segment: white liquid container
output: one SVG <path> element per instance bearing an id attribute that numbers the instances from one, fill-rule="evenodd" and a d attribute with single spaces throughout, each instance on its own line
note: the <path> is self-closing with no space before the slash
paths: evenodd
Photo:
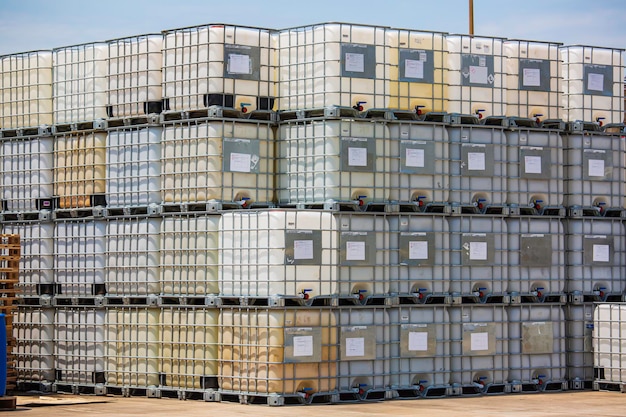
<path id="1" fill-rule="evenodd" d="M 484 306 L 477 306 L 465 305 L 450 307 L 448 311 L 450 322 L 450 361 L 451 371 L 450 382 L 452 386 L 450 395 L 461 395 L 468 396 L 484 394 L 497 394 L 507 392 L 509 382 L 508 321 L 506 308 L 502 305 Z"/>
<path id="2" fill-rule="evenodd" d="M 565 296 L 566 280 L 566 265 L 565 231 L 561 218 L 544 216 L 538 217 L 521 216 L 506 218 L 508 241 L 508 291 L 516 302 L 559 302 Z"/>
<path id="3" fill-rule="evenodd" d="M 449 255 L 450 269 L 450 292 L 456 300 L 473 303 L 490 302 L 502 302 L 507 293 L 508 277 L 508 243 L 507 224 L 505 218 L 497 216 L 473 215 L 447 217 L 450 236 L 450 251 Z"/>
<path id="4" fill-rule="evenodd" d="M 274 200 L 274 149 L 272 125 L 268 122 L 252 120 L 219 119 L 207 119 L 177 122 L 165 125 L 161 142 L 162 198 L 165 203 L 207 202 L 212 201 L 234 203 L 248 207 L 256 203 L 262 203 L 266 205 Z"/>
<path id="5" fill-rule="evenodd" d="M 162 34 L 149 34 L 108 41 L 108 89 L 107 112 L 109 117 L 128 117 L 161 112 L 162 102 L 162 71 L 163 59 L 162 55 L 163 39 Z"/>
<path id="6" fill-rule="evenodd" d="M 390 280 L 390 291 L 415 303 L 443 303 L 450 292 L 450 281 L 449 260 L 450 248 L 448 224 L 446 216 L 441 214 L 420 214 L 415 213 L 406 215 L 387 215 L 390 227 L 392 254 Z"/>
<path id="7" fill-rule="evenodd" d="M 54 124 L 66 124 L 88 122 L 107 117 L 108 62 L 109 48 L 107 44 L 102 42 L 84 44 L 53 49 L 53 92 Z"/>
<path id="8" fill-rule="evenodd" d="M 565 306 L 566 344 L 566 351 L 567 369 L 570 382 L 570 389 L 591 389 L 594 378 L 594 359 L 593 342 L 594 320 L 593 316 L 595 307 L 594 303 L 584 303 L 586 304 L 576 305 L 570 304 Z"/>
<path id="9" fill-rule="evenodd" d="M 342 23 L 327 23 L 323 24 L 279 30 L 279 82 L 280 110 L 292 110 L 318 108 L 330 106 L 354 107 L 361 111 L 373 108 L 388 108 L 390 103 L 390 59 L 385 27 L 357 25 Z"/>
<path id="10" fill-rule="evenodd" d="M 448 134 L 444 124 L 432 122 L 397 121 L 388 122 L 390 150 L 390 200 L 401 202 L 416 202 L 419 208 L 427 207 L 431 203 L 447 203 L 449 199 L 449 151 Z"/>
<path id="11" fill-rule="evenodd" d="M 564 134 L 563 139 L 566 164 L 565 173 L 565 205 L 570 208 L 574 206 L 585 208 L 594 207 L 599 210 L 601 215 L 612 209 L 621 210 L 626 206 L 626 161 L 625 157 L 626 147 L 626 137 L 619 134 L 581 131 Z"/>
<path id="12" fill-rule="evenodd" d="M 386 218 L 363 213 L 343 214 L 334 214 L 327 212 L 299 210 L 268 210 L 248 212 L 223 212 L 220 227 L 220 294 L 225 296 L 268 297 L 276 296 L 289 298 L 300 297 L 306 300 L 315 298 L 344 297 L 365 300 L 370 296 L 387 294 L 389 286 L 389 227 Z"/>
<path id="13" fill-rule="evenodd" d="M 564 120 L 571 121 L 581 120 L 591 122 L 603 122 L 603 124 L 620 123 L 624 122 L 624 51 L 620 49 L 576 45 L 574 46 L 561 46 L 560 52 L 563 63 L 562 73 L 563 83 L 563 100 Z"/>
<path id="14" fill-rule="evenodd" d="M 159 385 L 159 322 L 160 310 L 152 308 L 129 307 L 127 308 L 110 308 L 106 309 L 105 336 L 106 384 L 112 386 L 145 388 Z"/>
<path id="15" fill-rule="evenodd" d="M 275 38 L 269 29 L 227 25 L 204 25 L 193 27 L 169 30 L 164 32 L 163 48 L 163 91 L 166 104 L 164 110 L 178 111 L 200 109 L 213 105 L 252 110 L 272 110 L 274 106 L 276 77 Z"/>
<path id="16" fill-rule="evenodd" d="M 163 217 L 160 234 L 161 248 L 160 286 L 163 295 L 193 295 L 219 294 L 218 278 L 219 274 L 219 224 L 221 215 L 182 215 Z"/>
<path id="17" fill-rule="evenodd" d="M 343 120 L 316 120 L 304 123 L 295 121 L 280 123 L 278 144 L 279 152 L 277 187 L 279 202 L 283 204 L 341 202 L 357 202 L 361 205 L 366 205 L 371 202 L 385 202 L 390 200 L 390 182 L 389 178 L 390 164 L 390 144 L 388 130 L 384 122 L 370 120 L 341 119 Z"/>
<path id="18" fill-rule="evenodd" d="M 600 304 L 596 306 L 594 314 L 593 349 L 594 365 L 598 373 L 594 385 L 598 383 L 605 382 L 623 384 L 626 380 L 626 353 L 624 347 L 625 343 L 624 340 L 626 333 L 626 305 L 622 304 Z"/>
<path id="19" fill-rule="evenodd" d="M 626 264 L 625 251 L 626 246 L 622 221 L 618 218 L 606 218 L 584 217 L 582 218 L 569 218 L 564 221 L 566 233 L 566 242 L 567 252 L 566 263 L 568 270 L 567 291 L 573 301 L 579 302 L 606 301 L 621 301 L 626 287 L 624 280 Z"/>
<path id="20" fill-rule="evenodd" d="M 109 130 L 106 142 L 106 185 L 108 206 L 113 207 L 143 206 L 151 204 L 158 204 L 161 200 L 160 188 L 161 184 L 160 176 L 161 172 L 161 141 L 162 129 L 155 127 L 126 127 Z"/>
<path id="21" fill-rule="evenodd" d="M 6 138 L 1 143 L 0 175 L 1 196 L 5 210 L 15 212 L 31 212 L 45 209 L 49 210 L 53 209 L 52 201 L 53 191 L 53 168 L 54 162 L 53 151 L 54 141 L 52 137 L 27 137 L 23 138 Z"/>
<path id="22" fill-rule="evenodd" d="M 18 382 L 52 382 L 55 378 L 54 347 L 55 343 L 54 332 L 55 309 L 47 308 L 38 308 L 22 307 L 14 311 L 13 334 L 16 339 L 16 345 L 13 349 Z"/>
<path id="23" fill-rule="evenodd" d="M 112 218 L 107 220 L 106 233 L 106 288 L 108 296 L 141 296 L 159 294 L 160 238 L 161 218 L 129 218 Z"/>
<path id="24" fill-rule="evenodd" d="M 388 107 L 393 109 L 416 110 L 419 115 L 434 111 L 439 113 L 447 108 L 446 97 L 447 86 L 444 82 L 444 75 L 446 71 L 444 64 L 447 60 L 447 47 L 444 33 L 402 29 L 389 28 L 385 30 L 389 48 L 390 82 L 390 97 Z"/>
<path id="25" fill-rule="evenodd" d="M 13 129 L 23 127 L 33 127 L 52 123 L 53 103 L 52 96 L 52 51 L 35 51 L 8 55 L 0 57 L 0 129 Z"/>
<path id="26" fill-rule="evenodd" d="M 337 388 L 338 332 L 335 312 L 325 309 L 291 309 L 277 310 L 273 309 L 223 308 L 220 310 L 219 355 L 219 384 L 222 395 L 228 392 L 302 396 L 306 402 L 315 402 L 314 397 L 335 393 Z"/>
<path id="27" fill-rule="evenodd" d="M 21 291 L 21 295 L 28 297 L 35 297 L 43 295 L 53 295 L 54 291 L 55 274 L 54 267 L 54 223 L 40 222 L 36 222 L 21 222 L 17 223 L 11 222 L 3 224 L 2 232 L 6 234 L 16 234 L 20 236 L 20 242 L 21 252 L 19 264 L 19 287 Z"/>
<path id="28" fill-rule="evenodd" d="M 505 131 L 507 150 L 507 202 L 513 210 L 520 212 L 543 213 L 546 208 L 558 208 L 563 207 L 564 201 L 564 167 L 565 166 L 563 144 L 559 130 L 543 129 L 528 127 L 511 127 Z"/>
<path id="29" fill-rule="evenodd" d="M 106 142 L 107 134 L 103 132 L 79 132 L 74 134 L 64 134 L 55 136 L 54 181 L 54 187 L 55 195 L 59 197 L 58 208 L 63 209 L 91 207 L 105 204 L 104 196 L 106 184 Z"/>
<path id="30" fill-rule="evenodd" d="M 546 304 L 541 306 L 531 305 L 508 306 L 508 322 L 509 381 L 513 382 L 511 388 L 513 392 L 536 391 L 561 391 L 565 389 L 564 383 L 567 377 L 565 319 L 563 307 L 557 304 Z"/>
<path id="31" fill-rule="evenodd" d="M 55 367 L 57 375 L 56 384 L 74 384 L 91 386 L 105 383 L 105 321 L 106 313 L 105 309 L 81 308 L 57 308 L 54 328 L 55 340 Z"/>
<path id="32" fill-rule="evenodd" d="M 450 321 L 446 306 L 415 306 L 389 308 L 391 343 L 391 385 L 396 391 L 398 398 L 429 398 L 446 396 L 450 381 Z"/>
<path id="33" fill-rule="evenodd" d="M 338 311 L 339 341 L 339 356 L 338 373 L 340 400 L 383 400 L 387 398 L 389 386 L 391 382 L 390 375 L 391 343 L 388 311 L 382 308 L 346 308 Z"/>
<path id="34" fill-rule="evenodd" d="M 508 184 L 508 175 L 507 146 L 505 133 L 503 128 L 498 126 L 487 126 L 475 124 L 448 125 L 450 168 L 449 179 L 450 183 L 449 202 L 455 206 L 460 205 L 464 210 L 475 211 L 495 210 L 496 213 L 501 211 L 507 200 Z M 475 118 L 468 119 L 477 122 Z"/>
<path id="35" fill-rule="evenodd" d="M 209 389 L 217 389 L 218 361 L 219 309 L 174 308 L 162 308 L 159 326 L 159 333 L 161 344 L 159 370 L 162 386 L 175 388 L 204 390 Z"/>
<path id="36" fill-rule="evenodd" d="M 105 295 L 106 255 L 106 222 L 102 220 L 80 220 L 76 221 L 57 221 L 54 225 L 54 255 L 55 281 L 59 292 L 56 296 L 80 296 L 85 297 L 101 295 Z"/>
<path id="37" fill-rule="evenodd" d="M 506 58 L 506 112 L 508 116 L 531 118 L 536 120 L 557 119 L 562 119 L 562 103 L 563 89 L 561 77 L 562 65 L 558 43 L 523 40 L 505 40 L 503 44 L 503 53 Z"/>
<path id="38" fill-rule="evenodd" d="M 448 84 L 447 99 L 448 106 L 446 110 L 450 113 L 479 114 L 483 116 L 500 115 L 506 114 L 506 92 L 505 87 L 506 65 L 502 38 L 481 37 L 466 35 L 446 35 L 447 53 L 447 73 L 443 80 Z"/>

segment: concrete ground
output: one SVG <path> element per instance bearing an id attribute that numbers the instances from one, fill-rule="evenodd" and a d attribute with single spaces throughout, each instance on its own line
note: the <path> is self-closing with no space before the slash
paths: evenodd
<path id="1" fill-rule="evenodd" d="M 343 417 L 359 416 L 402 417 L 428 416 L 463 417 L 471 416 L 490 417 L 523 417 L 588 416 L 625 417 L 626 413 L 626 395 L 618 392 L 570 391 L 569 392 L 475 397 L 471 398 L 455 398 L 387 401 L 383 402 L 350 404 L 271 407 L 260 405 L 244 405 L 233 403 L 215 403 L 191 400 L 183 401 L 175 399 L 151 399 L 143 397 L 134 397 L 128 398 L 113 396 L 102 397 L 85 395 L 79 396 L 61 394 L 40 396 L 17 396 L 17 410 L 2 412 L 0 416 L 43 417 L 140 416 L 158 417 L 187 416 L 217 416 L 222 417 L 255 416 L 269 417 L 278 416 L 287 416 L 292 417 L 296 414 L 301 417 L 322 416 L 333 414 Z"/>

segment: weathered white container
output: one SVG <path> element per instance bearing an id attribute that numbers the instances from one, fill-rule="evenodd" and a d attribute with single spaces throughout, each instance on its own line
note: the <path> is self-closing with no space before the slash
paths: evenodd
<path id="1" fill-rule="evenodd" d="M 274 106 L 275 90 L 276 41 L 270 29 L 218 24 L 207 25 L 169 30 L 164 32 L 163 47 L 163 92 L 165 100 L 165 110 L 179 111 L 201 109 L 214 105 L 251 110 L 272 110 Z"/>
<path id="2" fill-rule="evenodd" d="M 624 280 L 626 264 L 625 251 L 626 247 L 623 224 L 621 218 L 614 218 L 583 217 L 581 218 L 568 218 L 564 221 L 566 234 L 566 242 L 567 252 L 566 263 L 568 271 L 567 290 L 572 302 L 611 301 L 621 301 L 626 287 Z"/>
<path id="3" fill-rule="evenodd" d="M 527 126 L 520 125 L 523 120 L 517 120 L 515 125 L 504 131 L 507 146 L 507 204 L 511 206 L 511 210 L 521 213 L 546 213 L 545 209 L 559 209 L 564 205 L 565 169 L 565 157 L 561 135 L 559 130 L 532 127 L 528 122 L 535 123 L 530 119 L 526 119 Z"/>
<path id="4" fill-rule="evenodd" d="M 419 208 L 427 207 L 431 203 L 447 203 L 449 199 L 449 152 L 448 133 L 446 127 L 443 123 L 396 120 L 387 123 L 389 134 L 390 170 L 390 200 L 401 202 L 416 202 Z"/>
<path id="5" fill-rule="evenodd" d="M 387 126 L 383 121 L 345 118 L 314 120 L 309 122 L 291 121 L 281 123 L 279 127 L 278 145 L 279 153 L 277 186 L 279 202 L 284 204 L 342 202 L 358 202 L 361 206 L 373 202 L 384 202 L 390 200 L 390 142 Z"/>
<path id="6" fill-rule="evenodd" d="M 106 228 L 106 288 L 108 296 L 138 296 L 155 295 L 160 293 L 159 277 L 160 255 L 160 234 L 162 218 L 133 217 L 108 218 Z"/>
<path id="7" fill-rule="evenodd" d="M 332 106 L 353 107 L 360 111 L 372 108 L 388 108 L 390 103 L 390 59 L 385 27 L 358 25 L 343 23 L 326 23 L 317 25 L 298 27 L 280 30 L 278 40 L 279 58 L 278 62 L 279 78 L 278 89 L 280 110 L 292 110 L 318 108 Z"/>
<path id="8" fill-rule="evenodd" d="M 165 295 L 192 295 L 220 294 L 218 282 L 220 265 L 219 260 L 219 223 L 221 218 L 221 214 L 199 214 L 193 215 L 167 216 L 163 218 L 161 226 L 160 237 L 161 246 L 160 279 L 161 292 Z"/>
<path id="9" fill-rule="evenodd" d="M 115 207 L 143 206 L 151 204 L 159 204 L 161 200 L 161 144 L 162 128 L 156 127 L 125 127 L 108 130 L 106 144 L 106 185 L 108 206 Z"/>
<path id="10" fill-rule="evenodd" d="M 1 141 L 0 176 L 1 197 L 3 202 L 3 210 L 15 212 L 31 212 L 39 210 L 53 210 L 53 172 L 54 160 L 53 153 L 54 141 L 52 137 L 37 136 L 39 137 L 7 138 Z"/>
<path id="11" fill-rule="evenodd" d="M 106 143 L 107 133 L 99 132 L 84 131 L 86 132 L 67 133 L 55 136 L 54 163 L 54 192 L 59 199 L 57 208 L 64 209 L 92 207 L 105 204 L 106 176 Z"/>
<path id="12" fill-rule="evenodd" d="M 448 126 L 449 148 L 449 185 L 449 202 L 454 206 L 460 205 L 462 209 L 472 211 L 497 210 L 501 211 L 501 206 L 506 204 L 508 191 L 507 170 L 508 166 L 506 137 L 502 126 L 487 126 L 477 124 L 479 119 L 472 117 L 462 117 L 461 123 L 469 122 L 473 124 L 452 124 Z"/>
<path id="13" fill-rule="evenodd" d="M 446 215 L 442 214 L 413 213 L 404 215 L 387 215 L 391 234 L 390 243 L 392 251 L 389 291 L 415 303 L 443 303 L 450 292 L 450 273 L 449 269 L 450 237 Z"/>
<path id="14" fill-rule="evenodd" d="M 434 111 L 439 113 L 447 108 L 446 93 L 447 86 L 444 82 L 445 66 L 447 59 L 447 46 L 445 40 L 445 33 L 405 29 L 387 28 L 385 31 L 389 48 L 390 82 L 390 97 L 388 107 L 393 109 L 414 110 L 419 114 L 423 114 Z"/>
<path id="15" fill-rule="evenodd" d="M 68 124 L 93 121 L 107 117 L 108 62 L 109 54 L 108 44 L 103 42 L 96 42 L 53 49 L 53 124 Z"/>
<path id="16" fill-rule="evenodd" d="M 509 374 L 508 329 L 507 311 L 503 305 L 483 306 L 466 305 L 450 307 L 447 311 L 450 319 L 450 368 L 451 372 L 450 379 L 451 386 L 450 395 L 456 396 L 461 395 L 468 396 L 484 394 L 497 394 L 508 392 L 510 379 Z"/>
<path id="17" fill-rule="evenodd" d="M 13 334 L 16 339 L 16 345 L 13 349 L 18 382 L 34 383 L 51 382 L 55 380 L 54 355 L 54 323 L 56 311 L 51 308 L 21 307 L 16 310 L 13 325 Z"/>
<path id="18" fill-rule="evenodd" d="M 346 401 L 363 400 L 383 400 L 392 394 L 389 390 L 391 379 L 390 371 L 391 345 L 389 317 L 387 311 L 383 308 L 356 308 L 343 308 L 337 313 L 339 330 L 339 350 L 338 381 L 340 396 L 340 400 Z"/>
<path id="19" fill-rule="evenodd" d="M 106 311 L 102 309 L 61 307 L 56 309 L 56 313 L 54 329 L 56 384 L 62 384 L 88 386 L 103 385 L 105 381 L 105 323 Z"/>
<path id="20" fill-rule="evenodd" d="M 450 235 L 449 267 L 450 271 L 450 291 L 456 304 L 460 301 L 477 303 L 486 302 L 502 302 L 507 295 L 508 277 L 509 268 L 508 263 L 508 241 L 507 224 L 505 218 L 498 216 L 472 215 L 448 217 L 448 228 Z"/>
<path id="21" fill-rule="evenodd" d="M 209 202 L 207 201 L 233 203 L 248 207 L 256 203 L 267 205 L 274 200 L 274 136 L 271 123 L 265 121 L 236 119 L 200 119 L 165 124 L 161 141 L 162 193 L 162 200 L 167 203 Z"/>
<path id="22" fill-rule="evenodd" d="M 23 127 L 32 127 L 52 124 L 53 102 L 52 97 L 52 51 L 41 50 L 7 55 L 0 57 L 0 129 L 13 129 Z"/>
<path id="23" fill-rule="evenodd" d="M 450 113 L 475 114 L 485 116 L 506 114 L 506 92 L 505 88 L 506 66 L 502 38 L 481 37 L 468 35 L 451 35 L 446 35 L 447 53 L 447 73 L 443 80 L 448 84 L 447 93 L 447 100 L 448 106 L 446 110 Z"/>
<path id="24" fill-rule="evenodd" d="M 563 63 L 562 71 L 563 85 L 563 101 L 564 119 L 572 122 L 578 120 L 591 122 L 620 123 L 624 122 L 624 50 L 601 47 L 575 45 L 560 47 L 560 52 Z"/>
<path id="25" fill-rule="evenodd" d="M 626 139 L 625 135 L 600 132 L 580 131 L 571 131 L 563 135 L 565 158 L 565 206 L 570 207 L 578 206 L 584 208 L 595 207 L 603 215 L 609 210 L 613 209 L 622 210 L 626 205 Z"/>
<path id="26" fill-rule="evenodd" d="M 508 242 L 508 281 L 507 288 L 513 302 L 539 302 L 550 301 L 555 302 L 564 301 L 567 275 L 566 252 L 566 234 L 561 218 L 545 216 L 540 217 L 520 216 L 506 219 Z"/>
<path id="27" fill-rule="evenodd" d="M 219 386 L 222 397 L 229 392 L 238 393 L 267 394 L 269 405 L 280 405 L 281 398 L 272 399 L 271 395 L 283 397 L 302 398 L 301 402 L 330 402 L 323 399 L 334 395 L 337 390 L 338 334 L 336 313 L 328 309 L 280 309 L 252 308 L 220 308 L 219 353 Z"/>
<path id="28" fill-rule="evenodd" d="M 134 307 L 107 308 L 105 322 L 105 341 L 104 345 L 106 381 L 107 386 L 128 387 L 150 389 L 159 385 L 159 328 L 160 310 L 155 308 Z"/>
<path id="29" fill-rule="evenodd" d="M 59 220 L 54 223 L 54 258 L 55 280 L 57 286 L 58 296 L 91 296 L 104 295 L 106 291 L 105 285 L 106 267 L 106 236 L 107 226 L 105 220 L 86 220 Z"/>
<path id="30" fill-rule="evenodd" d="M 397 398 L 443 397 L 447 395 L 450 381 L 450 322 L 447 307 L 443 306 L 418 306 L 396 307 L 388 309 L 390 321 L 391 347 L 391 387 L 396 393 Z"/>
<path id="31" fill-rule="evenodd" d="M 626 305 L 618 303 L 612 303 L 610 304 L 600 304 L 596 306 L 594 313 L 593 348 L 594 366 L 598 372 L 594 384 L 594 389 L 598 389 L 603 382 L 622 385 L 626 380 L 626 354 L 624 351 L 624 340 L 626 333 Z"/>
<path id="32" fill-rule="evenodd" d="M 162 73 L 163 59 L 162 55 L 163 39 L 162 34 L 147 34 L 108 41 L 108 64 L 107 113 L 109 117 L 128 117 L 161 112 L 162 104 Z"/>
<path id="33" fill-rule="evenodd" d="M 591 389 L 594 378 L 594 355 L 593 346 L 594 314 L 595 304 L 591 303 L 587 303 L 578 305 L 571 304 L 565 305 L 566 345 L 567 376 L 570 382 L 570 389 L 576 390 L 587 389 Z"/>
<path id="34" fill-rule="evenodd" d="M 562 64 L 559 49 L 559 43 L 524 40 L 504 40 L 503 45 L 503 52 L 506 64 L 506 112 L 507 116 L 530 118 L 539 121 L 562 118 Z"/>
<path id="35" fill-rule="evenodd" d="M 361 213 L 334 214 L 329 212 L 301 210 L 265 210 L 248 212 L 236 211 L 223 213 L 220 225 L 220 294 L 224 296 L 268 297 L 300 297 L 306 299 L 344 297 L 366 300 L 370 296 L 380 296 L 388 293 L 389 283 L 389 226 L 385 217 Z"/>
<path id="36" fill-rule="evenodd" d="M 30 221 L 26 222 L 8 222 L 3 224 L 2 232 L 6 234 L 16 234 L 20 236 L 20 244 L 21 252 L 19 264 L 19 286 L 22 296 L 35 297 L 43 295 L 50 296 L 54 294 L 55 273 L 54 268 L 54 224 L 50 222 Z"/>
<path id="37" fill-rule="evenodd" d="M 529 305 L 509 306 L 507 312 L 508 330 L 509 380 L 512 384 L 511 392 L 540 391 L 561 391 L 567 389 L 565 316 L 562 305 L 556 304 L 545 304 L 543 305 Z"/>
<path id="38" fill-rule="evenodd" d="M 217 381 L 218 369 L 219 310 L 212 308 L 207 309 L 191 308 L 166 308 L 161 309 L 159 324 L 159 334 L 161 345 L 159 357 L 160 384 L 163 388 L 170 387 L 182 389 L 201 390 L 218 389 Z"/>

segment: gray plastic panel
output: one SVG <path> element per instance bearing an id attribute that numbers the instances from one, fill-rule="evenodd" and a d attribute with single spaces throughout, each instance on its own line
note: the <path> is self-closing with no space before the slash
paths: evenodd
<path id="1" fill-rule="evenodd" d="M 376 49 L 374 45 L 350 44 L 341 44 L 341 77 L 366 78 L 374 79 L 376 76 Z"/>
<path id="2" fill-rule="evenodd" d="M 259 141 L 246 139 L 223 138 L 223 171 L 228 172 L 260 173 L 260 150 Z"/>
<path id="3" fill-rule="evenodd" d="M 437 349 L 437 337 L 436 328 L 437 324 L 402 324 L 400 331 L 400 354 L 404 357 L 430 357 L 436 355 Z"/>
<path id="4" fill-rule="evenodd" d="M 549 174 L 551 170 L 551 149 L 540 147 L 528 147 L 522 146 L 520 149 L 520 158 L 521 170 L 520 175 L 522 178 L 537 179 L 545 179 Z"/>
<path id="5" fill-rule="evenodd" d="M 519 59 L 519 84 L 518 89 L 523 90 L 538 91 L 547 92 L 551 91 L 550 86 L 551 81 L 550 74 L 550 60 L 526 59 Z"/>
<path id="6" fill-rule="evenodd" d="M 322 336 L 320 328 L 284 328 L 284 359 L 285 363 L 309 363 L 322 361 Z"/>
<path id="7" fill-rule="evenodd" d="M 433 142 L 418 141 L 412 140 L 402 140 L 400 144 L 400 155 L 401 163 L 400 172 L 404 174 L 432 174 L 436 168 L 434 167 L 436 158 L 435 153 L 435 143 Z"/>
<path id="8" fill-rule="evenodd" d="M 345 361 L 356 360 L 376 360 L 376 348 L 377 344 L 376 339 L 376 326 L 352 326 L 350 327 L 343 327 L 341 330 L 341 337 L 340 341 L 341 347 L 341 353 L 340 358 Z"/>
<path id="9" fill-rule="evenodd" d="M 412 82 L 434 83 L 434 51 L 430 50 L 404 49 L 399 49 L 399 81 Z"/>
<path id="10" fill-rule="evenodd" d="M 548 267 L 552 265 L 552 238 L 550 235 L 538 234 L 521 234 L 520 257 L 520 265 L 528 267 Z"/>
<path id="11" fill-rule="evenodd" d="M 321 250 L 322 234 L 320 230 L 285 230 L 285 265 L 319 265 L 321 262 Z"/>
<path id="12" fill-rule="evenodd" d="M 584 250 L 584 259 L 586 264 L 603 265 L 603 266 L 615 264 L 614 251 L 614 246 L 613 237 L 602 235 L 585 235 L 583 244 Z"/>
<path id="13" fill-rule="evenodd" d="M 614 66 L 602 65 L 586 64 L 584 67 L 584 94 L 595 95 L 599 95 L 611 97 L 614 95 L 613 82 L 613 76 Z"/>
<path id="14" fill-rule="evenodd" d="M 463 176 L 471 176 L 492 177 L 494 174 L 494 149 L 492 145 L 476 144 L 462 144 L 462 155 L 461 172 Z"/>
<path id="15" fill-rule="evenodd" d="M 496 333 L 495 324 L 491 323 L 465 323 L 463 326 L 463 351 L 464 355 L 473 356 L 493 355 L 496 354 Z"/>
<path id="16" fill-rule="evenodd" d="M 553 322 L 528 322 L 526 323 L 522 323 L 522 354 L 552 354 L 554 351 L 554 345 Z"/>
<path id="17" fill-rule="evenodd" d="M 260 81 L 260 48 L 250 46 L 228 44 L 224 46 L 224 77 L 256 81 Z"/>
<path id="18" fill-rule="evenodd" d="M 462 54 L 461 59 L 462 86 L 483 87 L 494 87 L 495 76 L 494 67 L 494 56 L 488 55 Z"/>
<path id="19" fill-rule="evenodd" d="M 372 138 L 349 138 L 341 137 L 341 171 L 364 172 L 370 173 L 374 171 L 375 147 L 375 140 Z"/>
<path id="20" fill-rule="evenodd" d="M 604 150 L 585 149 L 583 152 L 583 179 L 586 180 L 611 179 L 612 175 L 612 154 Z"/>
<path id="21" fill-rule="evenodd" d="M 341 233 L 341 257 L 340 264 L 343 266 L 354 266 L 373 265 L 376 260 L 376 237 L 374 233 L 366 232 L 359 232 L 345 231 Z"/>
<path id="22" fill-rule="evenodd" d="M 399 237 L 400 241 L 399 249 L 400 263 L 405 265 L 416 266 L 433 266 L 435 263 L 434 259 L 435 255 L 435 233 L 417 232 L 401 232 Z"/>
<path id="23" fill-rule="evenodd" d="M 493 265 L 495 258 L 494 253 L 496 249 L 493 234 L 477 233 L 463 233 L 462 238 L 462 261 L 463 265 Z"/>

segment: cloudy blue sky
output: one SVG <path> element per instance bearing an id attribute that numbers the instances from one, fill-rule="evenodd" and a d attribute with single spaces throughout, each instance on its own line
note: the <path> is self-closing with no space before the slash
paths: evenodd
<path id="1" fill-rule="evenodd" d="M 326 0 L 309 1 L 289 0 L 258 0 L 254 1 L 212 0 L 0 0 L 0 55 L 34 50 L 45 49 L 149 33 L 157 33 L 163 30 L 212 23 L 225 23 L 272 28 L 276 29 L 325 22 L 346 22 L 455 33 L 468 33 L 468 0 L 354 0 L 348 1 Z M 475 18 L 475 34 L 480 35 L 587 45 L 626 48 L 626 0 L 474 0 Z"/>

